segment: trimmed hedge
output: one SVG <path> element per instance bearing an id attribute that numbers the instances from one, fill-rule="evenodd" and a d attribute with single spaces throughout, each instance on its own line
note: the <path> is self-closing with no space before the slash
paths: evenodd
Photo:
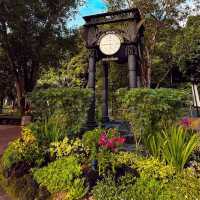
<path id="1" fill-rule="evenodd" d="M 188 97 L 188 92 L 184 90 L 170 89 L 163 88 L 159 89 L 150 89 L 146 88 L 142 89 L 140 88 L 138 89 L 134 89 L 130 90 L 122 89 L 118 91 L 116 95 L 117 97 L 117 109 L 118 111 L 117 116 L 130 122 L 135 133 L 140 135 L 141 134 L 145 136 L 152 133 L 163 129 L 163 124 L 174 122 L 178 119 L 185 114 L 185 109 L 189 102 Z"/>
<path id="2" fill-rule="evenodd" d="M 38 89 L 34 90 L 30 95 L 29 93 L 29 97 L 31 104 L 31 108 L 34 119 L 35 118 L 40 120 L 48 118 L 52 116 L 52 115 L 56 115 L 61 117 L 65 120 L 66 128 L 72 132 L 79 132 L 80 128 L 82 127 L 86 120 L 87 114 L 88 109 L 91 101 L 91 97 L 92 93 L 91 91 L 87 89 L 71 88 L 50 88 L 48 89 Z"/>

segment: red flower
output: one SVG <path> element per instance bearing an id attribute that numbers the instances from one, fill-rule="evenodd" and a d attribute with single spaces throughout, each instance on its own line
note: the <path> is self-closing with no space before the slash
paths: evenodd
<path id="1" fill-rule="evenodd" d="M 118 137 L 116 141 L 116 142 L 120 144 L 124 144 L 124 143 L 126 139 L 122 137 Z"/>
<path id="2" fill-rule="evenodd" d="M 99 139 L 99 145 L 106 145 L 108 141 L 107 135 L 104 133 L 102 134 L 101 135 Z"/>
<path id="3" fill-rule="evenodd" d="M 112 140 L 111 138 L 110 141 L 109 139 L 106 145 L 107 148 L 110 149 L 114 149 L 115 148 L 115 144 Z"/>

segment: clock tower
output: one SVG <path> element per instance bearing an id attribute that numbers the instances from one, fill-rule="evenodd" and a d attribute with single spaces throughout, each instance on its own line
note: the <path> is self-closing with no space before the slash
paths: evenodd
<path id="1" fill-rule="evenodd" d="M 96 64 L 99 60 L 102 62 L 104 74 L 103 106 L 103 123 L 109 122 L 108 107 L 108 72 L 109 62 L 127 63 L 129 71 L 129 88 L 136 88 L 140 86 L 141 78 L 140 76 L 141 72 L 140 64 L 141 64 L 143 52 L 144 30 L 144 25 L 143 27 L 144 20 L 142 20 L 139 10 L 136 8 L 132 8 L 134 9 L 130 9 L 88 16 L 84 17 L 85 23 L 83 31 L 83 37 L 85 41 L 86 47 L 89 51 L 89 65 L 88 72 L 89 76 L 88 81 L 88 88 L 93 89 L 93 97 L 88 115 L 87 125 L 89 129 L 97 126 L 95 118 L 95 97 L 96 99 L 95 90 L 95 84 Z"/>

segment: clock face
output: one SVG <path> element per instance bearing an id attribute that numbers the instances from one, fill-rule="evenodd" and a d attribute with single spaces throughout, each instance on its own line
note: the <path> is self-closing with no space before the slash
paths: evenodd
<path id="1" fill-rule="evenodd" d="M 101 38 L 100 43 L 100 49 L 103 54 L 108 55 L 113 55 L 119 51 L 121 45 L 121 41 L 119 36 L 113 33 L 109 33 L 107 34 Z"/>

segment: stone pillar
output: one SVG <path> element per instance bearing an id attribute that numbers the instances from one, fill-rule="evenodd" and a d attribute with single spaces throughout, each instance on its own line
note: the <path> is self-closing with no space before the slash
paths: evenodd
<path id="1" fill-rule="evenodd" d="M 109 122 L 108 104 L 108 93 L 109 89 L 108 74 L 108 70 L 109 66 L 107 62 L 103 62 L 103 74 L 104 72 L 103 87 L 104 87 L 103 90 L 103 102 L 102 117 L 102 122 L 104 123 Z"/>
<path id="2" fill-rule="evenodd" d="M 96 51 L 95 49 L 91 49 L 89 52 L 89 64 L 88 75 L 89 73 L 88 82 L 88 88 L 92 90 L 93 92 L 93 94 L 90 106 L 88 113 L 87 123 L 86 125 L 88 129 L 91 129 L 97 127 L 96 116 L 95 117 L 96 113 L 95 111 L 96 109 Z"/>
<path id="3" fill-rule="evenodd" d="M 137 86 L 137 67 L 136 54 L 136 50 L 134 45 L 129 45 L 127 48 L 128 57 L 128 61 L 129 75 L 129 87 L 132 88 L 136 88 Z"/>

